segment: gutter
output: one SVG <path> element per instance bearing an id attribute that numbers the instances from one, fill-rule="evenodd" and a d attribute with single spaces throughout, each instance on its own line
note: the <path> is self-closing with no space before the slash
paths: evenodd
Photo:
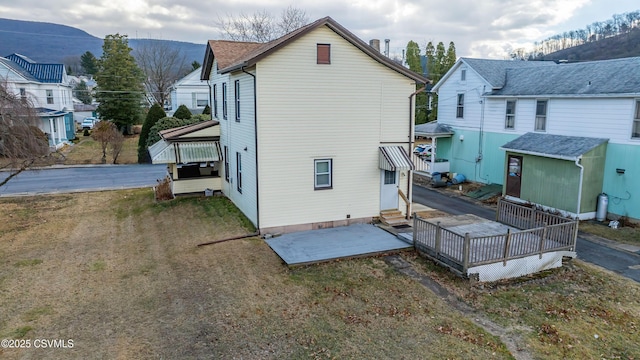
<path id="1" fill-rule="evenodd" d="M 578 220 L 580 217 L 581 200 L 583 183 L 584 173 L 584 168 L 580 163 L 582 156 L 576 157 L 575 164 L 575 165 L 580 168 L 580 177 L 578 190 L 577 209 L 576 213 Z"/>
<path id="2" fill-rule="evenodd" d="M 538 152 L 523 150 L 512 149 L 510 148 L 499 147 L 500 150 L 503 150 L 509 152 L 521 154 L 531 155 L 543 157 L 548 158 L 552 158 L 557 159 L 577 162 L 578 161 L 582 158 L 582 155 L 578 156 L 579 157 L 573 156 L 568 156 L 548 154 Z"/>
<path id="3" fill-rule="evenodd" d="M 258 159 L 258 142 L 257 119 L 257 99 L 256 76 L 251 73 L 246 71 L 244 66 L 242 66 L 241 71 L 249 75 L 253 78 L 254 114 L 254 121 L 255 159 L 255 166 L 256 198 L 256 224 L 257 234 L 260 234 L 260 219 L 259 196 L 259 179 L 258 172 L 259 174 Z"/>

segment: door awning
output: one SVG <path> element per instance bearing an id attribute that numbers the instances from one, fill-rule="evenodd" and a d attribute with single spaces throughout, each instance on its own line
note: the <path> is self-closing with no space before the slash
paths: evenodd
<path id="1" fill-rule="evenodd" d="M 407 153 L 403 147 L 399 146 L 384 146 L 379 148 L 379 168 L 390 171 L 415 170 L 415 167 Z"/>
<path id="2" fill-rule="evenodd" d="M 149 152 L 151 156 L 152 163 L 156 164 L 163 163 L 185 163 L 221 161 L 221 149 L 218 141 L 175 142 L 169 142 L 165 140 L 160 140 L 149 148 Z"/>

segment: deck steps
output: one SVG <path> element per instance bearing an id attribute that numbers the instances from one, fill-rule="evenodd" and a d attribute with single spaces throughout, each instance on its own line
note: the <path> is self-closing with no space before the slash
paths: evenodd
<path id="1" fill-rule="evenodd" d="M 407 225 L 408 222 L 403 215 L 399 210 L 384 210 L 380 212 L 380 221 L 384 224 L 388 226 L 396 226 Z"/>

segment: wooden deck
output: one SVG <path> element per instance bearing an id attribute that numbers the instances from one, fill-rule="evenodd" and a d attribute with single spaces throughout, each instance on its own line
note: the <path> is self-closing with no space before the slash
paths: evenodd
<path id="1" fill-rule="evenodd" d="M 577 222 L 572 220 L 538 212 L 534 209 L 524 210 L 515 204 L 500 204 L 503 214 L 498 214 L 498 219 L 508 218 L 508 222 L 515 225 L 530 224 L 539 226 L 524 230 L 498 222 L 491 221 L 472 215 L 465 215 L 427 219 L 414 218 L 413 242 L 418 250 L 463 276 L 468 276 L 471 271 L 483 271 L 478 269 L 491 267 L 493 272 L 500 272 L 499 278 L 509 277 L 505 272 L 509 271 L 516 276 L 558 266 L 563 256 L 575 256 L 575 243 L 577 235 Z M 496 270 L 495 264 L 500 263 L 507 269 L 507 262 L 511 262 L 510 270 L 500 269 Z M 496 279 L 496 276 L 480 275 L 485 278 Z M 527 221 L 519 221 L 522 217 Z"/>

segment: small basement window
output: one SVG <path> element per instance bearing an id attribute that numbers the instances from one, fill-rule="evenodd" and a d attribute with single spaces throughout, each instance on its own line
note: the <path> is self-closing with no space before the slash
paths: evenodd
<path id="1" fill-rule="evenodd" d="M 331 64 L 330 57 L 330 44 L 317 44 L 317 64 Z"/>

